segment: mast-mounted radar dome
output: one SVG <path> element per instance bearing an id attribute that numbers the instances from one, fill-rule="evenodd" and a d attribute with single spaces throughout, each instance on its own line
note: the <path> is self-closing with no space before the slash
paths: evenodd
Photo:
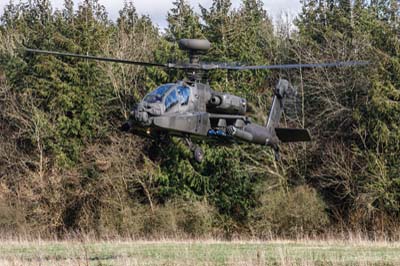
<path id="1" fill-rule="evenodd" d="M 184 50 L 201 51 L 207 51 L 211 48 L 211 44 L 208 40 L 204 39 L 182 39 L 180 40 L 179 41 L 179 45 L 180 49 Z"/>

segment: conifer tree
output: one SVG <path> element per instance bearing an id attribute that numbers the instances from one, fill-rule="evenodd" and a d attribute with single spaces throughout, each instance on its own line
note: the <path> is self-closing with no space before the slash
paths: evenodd
<path id="1" fill-rule="evenodd" d="M 96 136 L 100 119 L 100 106 L 105 104 L 104 99 L 109 97 L 107 90 L 107 83 L 104 72 L 98 67 L 97 63 L 72 59 L 41 55 L 27 54 L 19 66 L 9 67 L 11 82 L 16 89 L 31 96 L 30 101 L 34 102 L 37 112 L 43 112 L 43 123 L 47 128 L 43 130 L 48 133 L 47 137 L 43 140 L 48 151 L 56 156 L 58 163 L 72 165 L 78 161 L 80 151 L 84 142 L 89 140 Z M 75 15 L 71 8 L 72 2 L 66 1 L 67 8 L 64 12 L 55 14 L 51 9 L 50 1 L 31 1 L 29 7 L 20 6 L 18 11 L 20 15 L 14 18 L 14 23 L 26 37 L 25 46 L 32 48 L 80 53 L 98 54 L 102 51 L 101 46 L 108 43 L 107 17 L 103 8 L 96 1 L 83 3 Z"/>
<path id="2" fill-rule="evenodd" d="M 174 7 L 168 12 L 167 19 L 168 23 L 167 34 L 167 39 L 170 41 L 177 41 L 184 38 L 191 39 L 200 38 L 203 36 L 199 21 L 199 17 L 193 10 L 193 9 L 186 0 L 177 0 L 173 3 Z"/>
<path id="3" fill-rule="evenodd" d="M 159 49 L 160 36 L 158 30 L 153 24 L 150 18 L 146 16 L 139 16 L 133 3 L 128 1 L 119 13 L 117 21 L 117 30 L 114 37 L 115 41 L 114 45 L 116 49 L 110 49 L 116 53 L 112 56 L 119 58 L 124 58 L 139 61 L 155 61 L 153 51 Z M 112 65 L 108 63 L 107 68 L 112 70 L 110 74 L 113 81 L 114 90 L 117 94 L 118 102 L 122 105 L 121 110 L 125 119 L 129 116 L 130 110 L 133 104 L 141 99 L 149 90 L 154 89 L 154 85 L 147 83 L 151 74 L 145 72 L 163 71 L 159 69 L 155 69 L 149 70 L 141 66 L 137 66 L 118 64 Z"/>
<path id="4" fill-rule="evenodd" d="M 204 22 L 204 31 L 207 38 L 213 45 L 213 52 L 223 56 L 227 53 L 227 47 L 229 43 L 230 36 L 234 30 L 232 23 L 231 5 L 232 5 L 230 0 L 214 0 L 209 10 L 201 6 L 201 17 Z"/>
<path id="5" fill-rule="evenodd" d="M 273 40 L 273 27 L 270 19 L 264 9 L 262 1 L 256 0 L 244 0 L 240 8 L 232 14 L 232 22 L 231 26 L 233 30 L 229 36 L 229 45 L 227 50 L 227 54 L 231 60 L 245 64 L 257 65 L 260 64 L 268 64 L 270 59 L 268 57 L 270 50 L 270 45 Z M 232 73 L 231 76 L 235 82 L 234 86 L 238 88 L 238 93 L 251 97 L 250 91 L 260 88 L 265 83 L 267 71 L 241 71 Z"/>

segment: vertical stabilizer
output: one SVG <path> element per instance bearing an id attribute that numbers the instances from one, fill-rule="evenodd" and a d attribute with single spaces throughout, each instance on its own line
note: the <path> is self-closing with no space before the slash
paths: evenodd
<path id="1" fill-rule="evenodd" d="M 284 105 L 287 97 L 296 94 L 296 90 L 292 87 L 288 81 L 284 79 L 280 79 L 277 85 L 276 85 L 274 93 L 275 93 L 273 100 L 272 106 L 269 114 L 266 126 L 269 132 L 273 135 L 275 135 L 275 128 L 277 128 L 281 117 L 284 110 Z"/>
<path id="2" fill-rule="evenodd" d="M 281 117 L 284 110 L 284 105 L 287 97 L 296 94 L 296 90 L 292 87 L 288 81 L 284 79 L 280 79 L 276 85 L 274 93 L 275 93 L 272 104 L 271 110 L 270 110 L 266 126 L 268 133 L 270 137 L 266 144 L 272 147 L 275 153 L 275 160 L 279 160 L 280 157 L 279 152 L 279 145 L 278 147 L 279 139 L 279 135 L 278 137 L 275 129 L 279 126 L 278 125 Z"/>

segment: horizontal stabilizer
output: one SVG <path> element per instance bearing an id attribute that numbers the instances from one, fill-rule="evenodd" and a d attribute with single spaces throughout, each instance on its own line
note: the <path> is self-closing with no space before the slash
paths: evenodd
<path id="1" fill-rule="evenodd" d="M 306 129 L 286 128 L 275 128 L 275 131 L 277 136 L 281 142 L 296 142 L 311 141 L 311 137 L 309 131 Z"/>

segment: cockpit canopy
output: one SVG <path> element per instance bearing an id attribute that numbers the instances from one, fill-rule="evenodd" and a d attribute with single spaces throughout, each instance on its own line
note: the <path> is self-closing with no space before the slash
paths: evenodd
<path id="1" fill-rule="evenodd" d="M 160 86 L 150 93 L 144 97 L 143 101 L 151 104 L 158 103 L 165 104 L 165 110 L 167 111 L 177 104 L 186 105 L 189 103 L 190 91 L 190 87 L 184 85 L 178 84 L 165 84 Z"/>

